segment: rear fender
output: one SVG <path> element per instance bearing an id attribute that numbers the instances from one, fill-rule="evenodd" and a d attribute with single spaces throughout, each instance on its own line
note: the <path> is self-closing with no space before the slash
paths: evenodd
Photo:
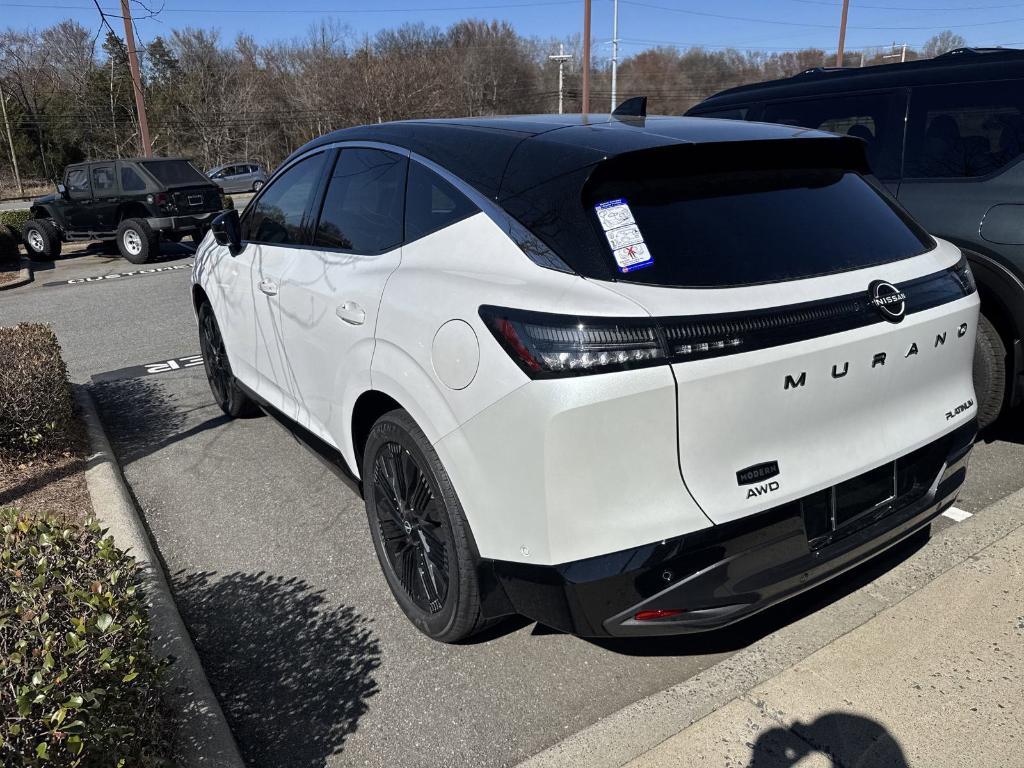
<path id="1" fill-rule="evenodd" d="M 1016 272 L 1007 266 L 993 254 L 983 253 L 965 246 L 961 246 L 974 274 L 982 300 L 982 312 L 990 319 L 1002 336 L 1009 358 L 1008 367 L 1012 373 L 1009 384 L 1008 403 L 1012 408 L 1024 401 L 1024 320 L 1024 283 Z"/>

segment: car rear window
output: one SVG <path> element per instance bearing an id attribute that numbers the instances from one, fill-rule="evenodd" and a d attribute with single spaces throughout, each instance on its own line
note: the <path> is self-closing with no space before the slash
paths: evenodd
<path id="1" fill-rule="evenodd" d="M 145 161 L 141 163 L 148 172 L 152 175 L 164 186 L 171 186 L 209 183 L 207 178 L 188 161 L 180 160 L 158 160 L 156 161 Z"/>
<path id="2" fill-rule="evenodd" d="M 806 278 L 885 263 L 921 254 L 935 243 L 889 199 L 854 169 L 817 164 L 813 152 L 803 156 L 777 152 L 779 163 L 764 158 L 753 164 L 730 162 L 722 156 L 723 164 L 670 162 L 663 153 L 654 158 L 620 158 L 597 169 L 584 190 L 584 203 L 617 279 L 667 286 L 728 287 Z"/>

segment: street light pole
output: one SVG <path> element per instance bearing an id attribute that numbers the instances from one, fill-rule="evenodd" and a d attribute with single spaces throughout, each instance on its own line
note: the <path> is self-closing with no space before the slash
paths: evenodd
<path id="1" fill-rule="evenodd" d="M 130 0 L 121 0 L 121 8 L 125 31 L 125 41 L 127 48 L 135 101 L 138 117 L 141 149 L 143 156 L 148 157 L 152 156 L 152 150 L 138 58 L 136 53 L 130 6 Z"/>
<path id="2" fill-rule="evenodd" d="M 560 44 L 559 54 L 553 54 L 548 56 L 549 60 L 557 61 L 559 69 L 558 84 L 558 114 L 563 114 L 563 82 L 564 84 L 563 73 L 565 62 L 571 59 L 571 55 L 564 53 L 564 46 Z"/>
<path id="3" fill-rule="evenodd" d="M 582 87 L 581 112 L 585 115 L 589 113 L 590 83 L 591 5 L 591 0 L 584 0 L 584 17 L 582 59 Z"/>
<path id="4" fill-rule="evenodd" d="M 618 0 L 613 0 L 613 29 L 612 48 L 611 71 L 611 103 L 610 112 L 614 112 L 617 105 L 617 70 L 618 48 Z"/>
<path id="5" fill-rule="evenodd" d="M 838 46 L 836 67 L 843 67 L 843 63 L 847 22 L 849 6 L 849 0 L 843 0 Z"/>

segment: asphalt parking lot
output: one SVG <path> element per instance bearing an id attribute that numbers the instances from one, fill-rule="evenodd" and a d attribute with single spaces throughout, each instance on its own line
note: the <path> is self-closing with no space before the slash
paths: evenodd
<path id="1" fill-rule="evenodd" d="M 161 262 L 140 269 L 118 258 L 94 254 L 65 259 L 37 270 L 34 284 L 0 294 L 0 324 L 27 321 L 51 322 L 59 335 L 72 379 L 90 386 L 129 483 L 173 583 L 180 608 L 247 761 L 253 766 L 398 765 L 498 766 L 515 763 L 632 702 L 688 678 L 732 652 L 852 590 L 909 555 L 905 546 L 841 579 L 726 632 L 689 638 L 597 643 L 554 632 L 522 620 L 508 620 L 471 644 L 445 647 L 416 633 L 394 604 L 374 557 L 362 504 L 352 491 L 267 416 L 229 422 L 211 401 L 202 367 L 197 364 L 198 341 L 188 298 L 190 247 L 172 246 Z M 1022 423 L 977 446 L 959 508 L 972 514 L 1024 485 L 1024 427 Z M 944 516 L 933 526 L 936 533 L 957 523 Z"/>

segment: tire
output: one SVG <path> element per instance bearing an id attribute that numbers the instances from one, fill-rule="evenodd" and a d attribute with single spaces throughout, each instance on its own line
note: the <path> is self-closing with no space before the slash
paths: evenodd
<path id="1" fill-rule="evenodd" d="M 30 261 L 52 261 L 60 256 L 62 243 L 60 235 L 52 223 L 43 219 L 33 219 L 26 222 L 22 231 L 22 236 Z"/>
<path id="2" fill-rule="evenodd" d="M 155 232 L 145 220 L 135 218 L 122 221 L 117 230 L 117 242 L 119 251 L 124 258 L 135 265 L 145 263 L 159 254 L 159 233 Z"/>
<path id="3" fill-rule="evenodd" d="M 260 191 L 264 185 L 265 181 L 257 180 L 252 183 L 252 190 L 255 194 Z"/>
<path id="4" fill-rule="evenodd" d="M 986 315 L 980 314 L 973 365 L 973 373 L 974 385 L 978 402 L 978 419 L 979 429 L 984 429 L 996 421 L 1002 409 L 1006 391 L 1006 350 L 1000 335 Z"/>
<path id="5" fill-rule="evenodd" d="M 401 609 L 419 630 L 436 641 L 451 643 L 465 639 L 492 623 L 482 617 L 475 544 L 459 501 L 444 467 L 420 428 L 404 410 L 394 410 L 382 416 L 371 429 L 363 455 L 362 470 L 367 515 L 373 544 L 386 581 Z"/>
<path id="6" fill-rule="evenodd" d="M 234 418 L 255 415 L 258 411 L 256 404 L 242 391 L 233 375 L 218 324 L 211 306 L 207 301 L 200 305 L 198 313 L 199 323 L 200 347 L 211 392 L 216 403 L 227 416 Z"/>

